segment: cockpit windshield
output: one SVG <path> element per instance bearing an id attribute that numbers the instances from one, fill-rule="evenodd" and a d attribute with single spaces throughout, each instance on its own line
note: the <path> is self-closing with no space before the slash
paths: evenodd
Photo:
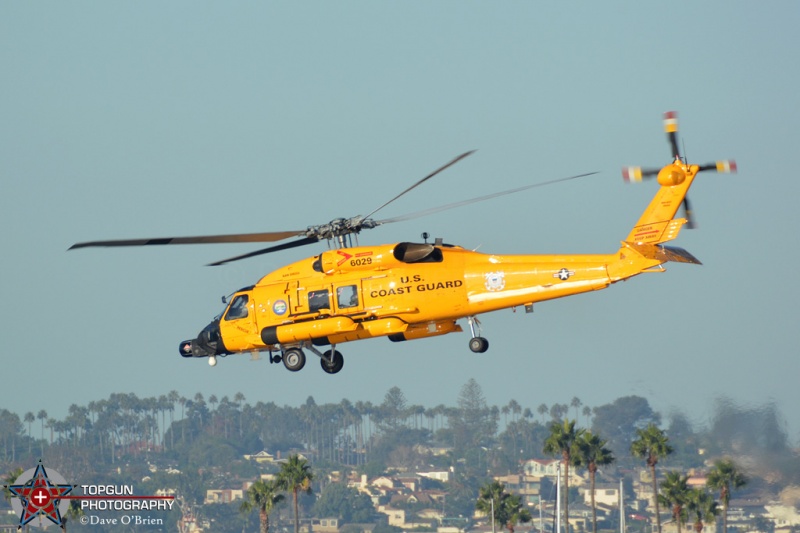
<path id="1" fill-rule="evenodd" d="M 247 294 L 241 294 L 236 296 L 231 303 L 225 318 L 226 321 L 234 320 L 248 317 L 248 310 L 247 305 L 249 301 L 249 298 Z"/>

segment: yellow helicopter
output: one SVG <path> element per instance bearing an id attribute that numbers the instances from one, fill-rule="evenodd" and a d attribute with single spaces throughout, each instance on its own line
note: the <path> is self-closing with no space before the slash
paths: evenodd
<path id="1" fill-rule="evenodd" d="M 644 272 L 664 271 L 663 262 L 701 263 L 685 249 L 663 245 L 677 237 L 683 225 L 694 226 L 686 194 L 699 171 L 736 172 L 736 163 L 728 160 L 700 166 L 688 164 L 680 155 L 677 142 L 677 116 L 673 112 L 665 113 L 664 122 L 674 161 L 660 169 L 623 168 L 626 182 L 656 176 L 660 189 L 616 252 L 603 255 L 507 255 L 479 253 L 440 241 L 408 242 L 371 246 L 353 246 L 353 237 L 362 230 L 534 187 L 590 175 L 583 174 L 484 196 L 396 218 L 380 220 L 371 218 L 377 211 L 472 153 L 468 152 L 458 156 L 367 215 L 338 219 L 305 230 L 246 234 L 82 242 L 73 248 L 208 243 L 273 242 L 295 237 L 291 241 L 212 263 L 216 265 L 325 240 L 337 246 L 312 257 L 290 264 L 266 275 L 255 284 L 237 291 L 226 301 L 227 307 L 194 338 L 180 343 L 178 352 L 185 357 L 207 357 L 211 366 L 216 365 L 217 357 L 237 353 L 269 352 L 270 363 L 280 363 L 293 373 L 305 367 L 305 349 L 319 357 L 323 371 L 333 375 L 341 370 L 345 361 L 336 346 L 346 342 L 385 336 L 395 343 L 463 331 L 458 321 L 466 318 L 471 334 L 469 348 L 478 354 L 488 350 L 488 342 L 481 334 L 477 314 L 520 306 L 532 313 L 534 303 L 601 289 Z M 682 204 L 687 218 L 674 218 Z"/>

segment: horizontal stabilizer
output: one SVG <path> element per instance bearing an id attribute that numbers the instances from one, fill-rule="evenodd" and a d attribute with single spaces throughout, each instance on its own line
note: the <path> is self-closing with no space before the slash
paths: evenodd
<path id="1" fill-rule="evenodd" d="M 702 264 L 697 258 L 683 248 L 670 246 L 639 243 L 625 243 L 631 248 L 635 250 L 646 258 L 656 260 L 660 262 L 674 262 L 696 264 Z"/>

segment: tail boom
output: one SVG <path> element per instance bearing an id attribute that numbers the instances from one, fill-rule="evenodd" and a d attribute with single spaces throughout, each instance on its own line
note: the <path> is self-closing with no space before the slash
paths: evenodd
<path id="1" fill-rule="evenodd" d="M 667 262 L 674 262 L 694 264 L 702 264 L 697 258 L 683 248 L 668 246 L 657 244 L 622 242 L 615 261 L 608 264 L 608 274 L 611 284 L 646 272 L 660 272 L 665 270 L 660 266 Z"/>

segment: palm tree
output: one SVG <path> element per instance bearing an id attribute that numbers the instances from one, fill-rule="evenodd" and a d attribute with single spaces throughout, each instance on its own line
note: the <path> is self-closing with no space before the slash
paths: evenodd
<path id="1" fill-rule="evenodd" d="M 81 516 L 85 516 L 85 513 L 81 507 L 81 504 L 79 500 L 70 500 L 70 503 L 66 513 L 62 518 L 61 528 L 64 533 L 66 533 L 67 529 L 67 523 L 72 520 L 79 520 Z"/>
<path id="2" fill-rule="evenodd" d="M 41 421 L 41 455 L 44 456 L 44 449 L 43 451 L 45 441 L 44 438 L 44 428 L 45 422 L 48 417 L 48 413 L 43 409 L 37 412 L 36 418 Z"/>
<path id="3" fill-rule="evenodd" d="M 502 496 L 505 492 L 505 485 L 496 480 L 489 483 L 485 484 L 479 488 L 479 496 L 475 506 L 477 510 L 492 518 L 492 525 L 496 522 L 502 522 L 503 517 L 499 514 L 501 510 L 500 504 Z"/>
<path id="4" fill-rule="evenodd" d="M 27 412 L 24 416 L 24 420 L 28 425 L 29 448 L 28 453 L 31 454 L 32 441 L 31 430 L 31 426 L 35 419 L 35 415 L 31 412 Z"/>
<path id="5" fill-rule="evenodd" d="M 582 412 L 585 418 L 587 425 L 589 424 L 589 419 L 592 413 L 592 409 L 588 406 L 584 406 Z"/>
<path id="6" fill-rule="evenodd" d="M 246 399 L 243 393 L 237 392 L 234 396 L 234 402 L 237 404 L 239 412 L 239 435 L 242 436 L 243 434 L 243 428 L 242 423 L 243 419 L 242 412 L 244 402 Z"/>
<path id="7" fill-rule="evenodd" d="M 591 497 L 593 533 L 597 533 L 597 525 L 595 495 L 596 473 L 599 466 L 605 466 L 613 463 L 615 460 L 612 451 L 605 447 L 608 441 L 603 440 L 596 434 L 586 431 L 577 442 L 577 447 L 579 454 L 578 460 L 580 464 L 585 465 L 590 474 L 591 484 Z"/>
<path id="8" fill-rule="evenodd" d="M 682 475 L 677 471 L 671 471 L 666 473 L 665 478 L 661 485 L 661 493 L 658 497 L 661 504 L 671 508 L 672 515 L 677 525 L 677 532 L 681 533 L 681 525 L 685 523 L 685 514 L 683 511 L 689 497 L 690 491 L 688 484 L 688 475 Z"/>
<path id="9" fill-rule="evenodd" d="M 632 442 L 630 450 L 634 457 L 645 458 L 647 466 L 651 469 L 653 488 L 656 524 L 658 533 L 661 533 L 661 525 L 656 472 L 656 466 L 660 457 L 664 457 L 672 453 L 673 449 L 668 443 L 669 440 L 664 431 L 660 430 L 655 424 L 651 423 L 644 429 L 636 429 L 637 439 Z"/>
<path id="10" fill-rule="evenodd" d="M 476 510 L 477 510 L 492 518 L 493 525 L 499 523 L 509 530 L 509 533 L 514 533 L 514 528 L 519 522 L 526 523 L 531 521 L 531 516 L 529 511 L 525 508 L 520 500 L 519 496 L 511 494 L 505 491 L 505 486 L 500 482 L 495 480 L 480 487 L 479 492 L 479 497 L 476 503 Z"/>
<path id="11" fill-rule="evenodd" d="M 521 501 L 520 496 L 516 495 L 507 495 L 509 496 L 503 499 L 502 506 L 507 516 L 505 523 L 506 528 L 509 530 L 509 533 L 514 533 L 514 527 L 519 523 L 529 523 L 532 519 L 531 515 L 528 509 L 524 507 Z"/>
<path id="12" fill-rule="evenodd" d="M 281 465 L 281 469 L 278 475 L 278 484 L 284 490 L 291 491 L 293 495 L 295 533 L 299 533 L 298 491 L 302 491 L 307 493 L 311 493 L 311 482 L 313 479 L 313 474 L 307 460 L 297 455 L 291 455 L 286 462 Z"/>
<path id="13" fill-rule="evenodd" d="M 708 475 L 706 483 L 707 487 L 719 490 L 719 498 L 722 503 L 723 529 L 723 533 L 727 533 L 727 515 L 730 498 L 731 488 L 737 489 L 742 487 L 747 483 L 747 479 L 738 469 L 734 462 L 728 458 L 724 458 L 715 462 L 713 467 Z"/>
<path id="14" fill-rule="evenodd" d="M 577 396 L 573 397 L 569 405 L 575 409 L 575 414 L 576 422 L 578 419 L 578 408 L 582 405 L 582 401 L 581 401 Z"/>
<path id="15" fill-rule="evenodd" d="M 23 473 L 23 469 L 18 467 L 9 471 L 6 475 L 3 480 L 3 498 L 9 503 L 13 495 L 11 491 L 10 492 L 9 486 L 14 484 L 14 483 Z"/>
<path id="16" fill-rule="evenodd" d="M 564 465 L 564 511 L 565 523 L 569 533 L 569 512 L 568 505 L 569 483 L 569 467 L 571 463 L 575 465 L 575 460 L 579 458 L 580 454 L 577 448 L 577 442 L 581 437 L 585 430 L 575 428 L 576 421 L 572 420 L 564 419 L 563 423 L 553 421 L 550 427 L 550 434 L 545 441 L 544 445 L 543 452 L 553 455 L 560 455 L 562 464 Z"/>
<path id="17" fill-rule="evenodd" d="M 511 399 L 508 404 L 508 406 L 512 415 L 512 421 L 516 421 L 517 417 L 522 411 L 521 406 L 515 399 Z"/>
<path id="18" fill-rule="evenodd" d="M 538 406 L 537 410 L 538 414 L 542 416 L 542 422 L 544 425 L 544 417 L 549 411 L 549 410 L 548 406 L 544 403 L 543 403 Z"/>
<path id="19" fill-rule="evenodd" d="M 278 504 L 285 499 L 277 482 L 271 481 L 258 480 L 249 487 L 246 494 L 246 499 L 241 503 L 240 510 L 243 513 L 249 513 L 254 509 L 258 509 L 260 522 L 260 533 L 268 533 L 269 529 L 269 516 Z"/>
<path id="20" fill-rule="evenodd" d="M 712 496 L 702 489 L 693 489 L 689 491 L 689 496 L 686 503 L 687 510 L 690 516 L 694 515 L 695 519 L 694 524 L 694 529 L 696 533 L 701 533 L 704 527 L 703 522 L 707 522 L 714 519 L 718 514 L 718 507 Z"/>

